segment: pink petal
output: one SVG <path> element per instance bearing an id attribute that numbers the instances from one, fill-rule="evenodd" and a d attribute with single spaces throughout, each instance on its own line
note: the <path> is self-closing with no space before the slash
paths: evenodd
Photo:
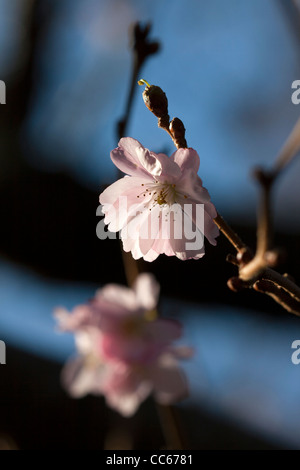
<path id="1" fill-rule="evenodd" d="M 106 383 L 104 392 L 108 406 L 115 409 L 125 417 L 132 416 L 136 411 L 141 403 L 150 393 L 152 389 L 152 385 L 149 380 L 146 379 L 143 369 L 128 366 L 121 363 L 114 363 L 109 368 L 109 377 Z"/>
<path id="2" fill-rule="evenodd" d="M 174 256 L 175 254 L 173 250 L 169 239 L 163 239 L 161 233 L 160 236 L 155 242 L 153 246 L 153 250 L 158 253 L 160 254 L 164 254 L 168 256 Z"/>
<path id="3" fill-rule="evenodd" d="M 182 212 L 181 216 L 173 220 L 173 224 L 180 224 L 181 227 L 178 226 L 176 230 L 173 228 L 170 235 L 170 244 L 174 253 L 178 258 L 182 260 L 193 259 L 198 259 L 204 255 L 204 235 L 193 222 L 190 217 L 186 213 Z"/>
<path id="4" fill-rule="evenodd" d="M 189 168 L 184 170 L 180 179 L 177 183 L 178 188 L 181 194 L 186 196 L 190 199 L 196 202 L 201 203 L 206 203 L 210 202 L 210 196 L 207 190 L 202 185 L 202 181 L 194 170 Z M 179 202 L 187 202 L 182 200 Z"/>
<path id="5" fill-rule="evenodd" d="M 75 307 L 71 313 L 66 310 L 67 309 L 61 308 L 57 308 L 54 312 L 55 317 L 58 321 L 60 330 L 65 331 L 74 331 L 80 328 L 89 323 L 90 319 L 93 314 L 92 309 L 90 305 L 80 305 Z"/>
<path id="6" fill-rule="evenodd" d="M 102 298 L 106 301 L 119 306 L 123 307 L 122 312 L 124 308 L 129 311 L 136 310 L 138 305 L 137 303 L 135 294 L 132 289 L 128 288 L 129 287 L 122 286 L 115 284 L 108 284 L 97 292 L 97 297 Z"/>
<path id="7" fill-rule="evenodd" d="M 157 258 L 159 254 L 165 254 L 168 256 L 174 256 L 174 252 L 171 246 L 169 237 L 171 236 L 166 233 L 165 227 L 162 222 L 168 215 L 169 211 L 169 207 L 161 207 L 157 206 L 160 213 L 160 218 L 159 231 L 155 240 L 150 250 L 143 258 L 147 261 L 152 261 Z"/>
<path id="8" fill-rule="evenodd" d="M 195 249 L 188 249 L 187 246 L 193 241 L 186 239 L 188 238 L 183 237 L 182 239 L 177 239 L 171 240 L 171 245 L 177 258 L 183 261 L 190 259 L 198 259 L 203 257 L 205 253 L 205 250 L 204 245 Z"/>
<path id="9" fill-rule="evenodd" d="M 218 242 L 214 239 L 219 236 L 219 230 L 218 228 L 209 214 L 208 215 L 207 208 L 208 210 L 207 205 L 205 205 L 204 224 L 204 232 L 205 236 L 211 244 L 215 246 Z"/>
<path id="10" fill-rule="evenodd" d="M 151 371 L 150 376 L 153 382 L 154 392 L 156 400 L 161 404 L 168 405 L 187 397 L 188 393 L 188 384 L 184 373 L 180 367 L 179 367 L 177 362 L 171 354 L 166 354 L 160 358 L 159 362 Z"/>
<path id="11" fill-rule="evenodd" d="M 141 383 L 137 390 L 131 393 L 124 393 L 124 394 L 116 392 L 106 396 L 106 400 L 107 404 L 110 408 L 114 409 L 124 417 L 130 417 L 134 415 L 138 409 L 140 405 L 148 396 L 151 392 L 151 385 L 148 383 Z"/>
<path id="12" fill-rule="evenodd" d="M 182 334 L 182 325 L 178 321 L 167 319 L 159 318 L 156 320 L 148 323 L 145 327 L 147 334 L 151 337 L 153 341 L 167 345 L 176 340 L 180 338 Z"/>
<path id="13" fill-rule="evenodd" d="M 105 393 L 107 405 L 119 412 L 123 417 L 130 417 L 135 413 L 140 405 L 152 391 L 152 386 L 150 382 L 144 379 L 144 377 L 133 370 L 129 370 L 125 377 L 121 377 L 121 380 L 112 380 L 110 389 Z M 114 374 L 117 375 L 118 371 Z"/>
<path id="14" fill-rule="evenodd" d="M 217 216 L 216 210 L 213 204 L 209 202 L 204 204 L 204 220 L 197 220 L 196 211 L 192 211 L 192 219 L 195 225 L 203 234 L 203 231 L 205 236 L 211 244 L 215 246 L 217 243 L 215 238 L 219 236 L 219 230 L 215 223 L 213 219 Z"/>
<path id="15" fill-rule="evenodd" d="M 137 140 L 128 137 L 126 138 L 122 138 L 119 143 L 119 147 L 111 152 L 111 158 L 114 163 L 120 170 L 129 175 L 136 176 L 142 176 L 147 179 L 152 179 L 152 176 L 159 176 L 163 170 L 160 162 L 155 153 L 151 152 L 143 147 Z"/>
<path id="16" fill-rule="evenodd" d="M 111 232 L 116 232 L 122 229 L 124 226 L 133 215 L 139 211 L 143 210 L 143 206 L 151 196 L 143 197 L 143 188 L 145 179 L 133 177 L 124 177 L 110 186 L 101 194 L 99 199 L 101 204 L 103 204 L 102 212 L 105 214 L 104 220 Z"/>
<path id="17" fill-rule="evenodd" d="M 131 335 L 117 334 L 113 332 L 110 334 L 106 334 L 103 336 L 102 347 L 102 352 L 105 359 L 111 361 L 116 361 L 128 364 L 146 364 L 156 359 L 162 352 L 162 345 L 150 338 L 145 338 L 141 332 L 141 336 L 134 335 L 130 336 Z"/>
<path id="18" fill-rule="evenodd" d="M 114 205 L 114 207 L 109 209 L 105 216 L 104 221 L 108 226 L 109 230 L 112 232 L 116 232 L 121 230 L 125 228 L 128 223 L 135 219 L 139 214 L 144 213 L 145 205 L 147 202 L 145 197 L 140 203 L 130 203 L 130 196 L 125 200 L 125 204 L 122 200 L 126 195 L 120 198 Z M 104 211 L 107 209 L 104 205 Z"/>
<path id="19" fill-rule="evenodd" d="M 89 393 L 100 393 L 105 380 L 105 371 L 102 366 L 92 367 L 87 367 L 84 358 L 78 357 L 67 362 L 62 372 L 62 383 L 72 397 L 79 398 L 84 396 Z"/>
<path id="20" fill-rule="evenodd" d="M 137 259 L 143 256 L 143 254 L 140 249 L 139 244 L 139 239 L 141 235 L 141 227 L 145 227 L 144 223 L 148 220 L 149 214 L 148 209 L 144 210 L 134 217 L 131 218 L 127 224 L 121 231 L 120 235 L 123 242 L 123 247 L 124 251 L 131 251 L 133 258 Z"/>
<path id="21" fill-rule="evenodd" d="M 181 171 L 177 163 L 174 163 L 174 161 L 166 155 L 161 153 L 156 155 L 157 160 L 160 162 L 161 168 L 161 173 L 160 175 L 156 175 L 156 179 L 159 181 L 165 181 L 169 183 L 173 183 L 172 182 L 177 180 L 181 175 Z"/>
<path id="22" fill-rule="evenodd" d="M 157 259 L 160 253 L 154 250 L 155 249 L 150 249 L 144 256 L 142 255 L 144 260 L 148 262 L 152 262 Z"/>
<path id="23" fill-rule="evenodd" d="M 73 318 L 71 314 L 65 308 L 59 307 L 54 310 L 54 316 L 57 321 L 58 321 L 59 325 L 59 329 L 64 331 L 73 329 L 74 325 Z"/>
<path id="24" fill-rule="evenodd" d="M 162 237 L 160 232 L 152 247 L 144 257 L 144 260 L 147 261 L 151 262 L 155 260 L 160 254 L 164 254 L 167 256 L 174 256 L 175 254 L 171 246 L 170 240 L 164 239 Z"/>
<path id="25" fill-rule="evenodd" d="M 150 310 L 154 309 L 157 305 L 160 289 L 160 287 L 155 278 L 152 274 L 147 273 L 143 273 L 138 276 L 133 287 L 136 295 L 136 300 L 139 305 L 146 310 Z"/>
<path id="26" fill-rule="evenodd" d="M 199 169 L 200 163 L 200 159 L 198 154 L 194 149 L 190 148 L 185 149 L 181 148 L 183 149 L 178 149 L 171 157 L 171 158 L 180 168 L 182 172 L 188 169 L 190 169 L 197 173 Z"/>
<path id="27" fill-rule="evenodd" d="M 162 166 L 159 159 L 158 159 L 156 154 L 154 152 L 150 152 L 149 150 L 142 147 L 138 149 L 137 150 L 137 155 L 140 162 L 142 166 L 147 172 L 148 173 L 154 177 L 161 175 L 162 171 Z"/>
<path id="28" fill-rule="evenodd" d="M 178 359 L 188 359 L 192 358 L 195 354 L 195 348 L 186 346 L 180 345 L 179 346 L 173 347 L 169 349 L 173 356 Z"/>
<path id="29" fill-rule="evenodd" d="M 121 237 L 123 244 L 123 250 L 126 252 L 131 252 L 132 256 L 134 259 L 138 259 L 142 257 L 143 255 L 139 247 L 139 240 L 128 237 L 127 235 L 122 238 L 122 234 L 126 233 L 127 226 L 124 231 L 124 228 L 121 232 Z"/>
<path id="30" fill-rule="evenodd" d="M 101 340 L 101 336 L 102 336 L 98 329 L 93 327 L 87 327 L 87 328 L 80 330 L 75 333 L 75 341 L 76 347 L 79 353 L 83 356 L 85 356 L 91 353 L 95 350 L 96 343 L 100 342 Z"/>
<path id="31" fill-rule="evenodd" d="M 148 217 L 145 217 L 143 224 L 141 227 L 139 239 L 139 244 L 141 252 L 145 255 L 150 251 L 154 244 L 156 239 L 157 239 L 161 224 L 160 219 L 160 213 L 161 213 L 159 205 L 155 205 L 152 210 L 148 210 Z"/>
<path id="32" fill-rule="evenodd" d="M 115 149 L 111 153 L 111 158 L 115 165 L 123 172 L 129 175 L 136 176 L 141 176 L 149 180 L 150 176 L 142 165 L 139 158 L 140 153 L 146 150 L 138 141 L 132 138 L 128 137 L 126 138 L 122 138 L 119 143 L 119 147 Z"/>

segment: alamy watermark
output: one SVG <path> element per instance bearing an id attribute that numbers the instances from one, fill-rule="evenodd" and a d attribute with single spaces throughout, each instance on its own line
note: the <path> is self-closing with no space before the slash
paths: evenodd
<path id="1" fill-rule="evenodd" d="M 204 204 L 185 204 L 181 205 L 177 203 L 158 207 L 154 211 L 154 208 L 143 207 L 141 210 L 141 204 L 129 204 L 126 196 L 121 196 L 114 205 L 105 204 L 106 219 L 104 219 L 103 206 L 99 205 L 95 214 L 103 219 L 97 224 L 96 231 L 97 237 L 102 240 L 108 238 L 113 239 L 117 238 L 117 232 L 121 227 L 121 232 L 119 235 L 123 239 L 144 240 L 160 238 L 165 240 L 172 239 L 185 241 L 185 250 L 197 250 L 202 249 L 204 242 Z M 107 223 L 111 223 L 114 231 L 110 231 L 107 227 Z"/>
<path id="2" fill-rule="evenodd" d="M 6 363 L 6 345 L 3 340 L 2 342 L 0 339 L 0 365 L 5 365 Z"/>
<path id="3" fill-rule="evenodd" d="M 291 360 L 294 365 L 296 365 L 300 364 L 300 340 L 294 340 L 291 346 L 292 349 L 295 349 L 291 356 Z"/>
<path id="4" fill-rule="evenodd" d="M 4 81 L 0 80 L 0 104 L 6 104 L 6 85 Z"/>

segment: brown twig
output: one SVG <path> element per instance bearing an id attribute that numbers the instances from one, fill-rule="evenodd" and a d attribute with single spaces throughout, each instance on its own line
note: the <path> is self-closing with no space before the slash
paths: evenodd
<path id="1" fill-rule="evenodd" d="M 300 309 L 300 289 L 293 281 L 269 268 L 277 264 L 279 257 L 278 251 L 271 250 L 272 236 L 271 224 L 272 220 L 271 213 L 271 192 L 275 181 L 300 150 L 300 119 L 299 119 L 282 149 L 271 171 L 265 171 L 259 168 L 255 172 L 255 176 L 261 187 L 261 202 L 259 206 L 257 230 L 257 246 L 255 255 L 253 256 L 250 249 L 227 223 L 219 213 L 214 220 L 219 229 L 237 251 L 237 255 L 227 257 L 228 261 L 239 267 L 239 276 L 229 279 L 228 285 L 234 292 L 246 288 L 251 288 L 269 295 L 287 310 L 297 314 Z M 187 148 L 184 125 L 178 118 L 174 118 L 170 124 L 168 110 L 168 100 L 162 89 L 141 79 L 139 84 L 146 84 L 146 88 L 143 94 L 144 101 L 149 110 L 158 118 L 158 125 L 170 135 L 177 148 Z"/>
<path id="2" fill-rule="evenodd" d="M 271 282 L 278 287 L 282 288 L 286 293 L 290 295 L 294 300 L 299 302 L 300 304 L 300 287 L 296 285 L 294 281 L 290 279 L 290 277 L 286 274 L 282 275 L 280 274 L 276 271 L 272 269 L 268 268 L 262 277 L 263 280 L 267 280 Z"/>
<path id="3" fill-rule="evenodd" d="M 258 278 L 269 265 L 270 254 L 273 253 L 276 259 L 276 253 L 271 251 L 272 235 L 272 218 L 271 195 L 273 187 L 277 179 L 296 156 L 300 148 L 300 119 L 299 119 L 285 143 L 271 170 L 266 170 L 259 168 L 254 171 L 254 175 L 260 186 L 261 198 L 258 211 L 257 234 L 257 246 L 256 253 L 252 261 L 240 271 L 241 279 L 248 280 Z"/>
<path id="4" fill-rule="evenodd" d="M 289 136 L 281 150 L 277 158 L 273 167 L 272 175 L 273 177 L 273 182 L 292 161 L 297 155 L 300 149 L 300 118 L 299 118 L 291 132 Z"/>
<path id="5" fill-rule="evenodd" d="M 255 282 L 253 286 L 254 290 L 265 294 L 271 297 L 279 304 L 288 311 L 296 315 L 300 316 L 300 301 L 291 298 L 290 294 L 286 292 L 283 288 L 275 284 L 271 281 L 264 279 L 262 279 Z"/>
<path id="6" fill-rule="evenodd" d="M 180 434 L 181 427 L 178 426 L 178 417 L 175 413 L 175 410 L 170 406 L 161 405 L 157 404 L 157 409 L 162 428 L 165 436 L 168 436 L 168 440 L 167 444 L 168 446 L 168 450 L 182 450 L 186 448 L 183 444 L 184 439 L 181 433 Z"/>
<path id="7" fill-rule="evenodd" d="M 300 119 L 299 119 L 285 143 L 271 170 L 267 171 L 260 168 L 255 170 L 254 175 L 260 185 L 261 199 L 258 212 L 257 235 L 257 247 L 255 256 L 250 263 L 240 269 L 240 276 L 242 280 L 247 281 L 251 280 L 254 281 L 262 277 L 267 281 L 270 273 L 267 269 L 270 265 L 270 260 L 273 254 L 273 260 L 272 264 L 275 265 L 277 254 L 275 251 L 271 251 L 272 235 L 272 220 L 271 193 L 276 180 L 281 175 L 284 170 L 293 160 L 299 151 L 300 147 Z M 279 275 L 278 283 L 278 287 L 283 286 L 285 283 L 283 276 Z M 291 288 L 290 297 L 293 297 L 292 291 L 297 287 L 295 283 L 292 283 Z M 263 285 L 265 289 L 269 284 L 268 282 Z M 274 293 L 272 289 L 272 297 L 275 298 Z M 289 294 L 285 288 L 285 295 Z"/>
<path id="8" fill-rule="evenodd" d="M 139 23 L 135 23 L 132 28 L 131 40 L 132 44 L 133 60 L 132 72 L 130 84 L 124 115 L 119 121 L 117 125 L 117 135 L 119 139 L 125 135 L 131 114 L 135 89 L 138 77 L 141 69 L 148 57 L 158 52 L 160 48 L 160 45 L 158 41 L 150 41 L 149 36 L 151 29 L 151 23 L 148 23 L 144 26 Z"/>
<path id="9" fill-rule="evenodd" d="M 271 194 L 275 182 L 285 169 L 292 161 L 298 153 L 300 149 L 300 120 L 299 118 L 290 135 L 284 145 L 273 167 L 270 171 L 259 169 L 255 170 L 255 176 L 260 185 L 261 191 L 261 200 L 258 213 L 257 238 L 257 247 L 255 256 L 249 263 L 239 269 L 239 276 L 242 281 L 248 281 L 253 288 L 270 296 L 287 310 L 292 313 L 299 315 L 300 311 L 300 288 L 286 276 L 282 275 L 275 271 L 269 268 L 270 264 L 275 265 L 279 254 L 275 250 L 270 251 L 272 240 Z"/>
<path id="10" fill-rule="evenodd" d="M 244 252 L 245 250 L 249 251 L 249 249 L 236 233 L 228 224 L 220 214 L 218 213 L 216 218 L 214 220 L 215 224 L 217 225 L 219 229 L 232 245 L 233 245 L 237 252 Z"/>

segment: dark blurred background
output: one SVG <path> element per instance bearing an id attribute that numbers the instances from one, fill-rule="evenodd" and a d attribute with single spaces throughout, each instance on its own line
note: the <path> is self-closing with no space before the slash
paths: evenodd
<path id="1" fill-rule="evenodd" d="M 185 122 L 188 144 L 197 149 L 201 160 L 200 174 L 216 205 L 247 243 L 254 247 L 257 189 L 249 174 L 256 164 L 270 166 L 299 115 L 299 108 L 291 103 L 292 82 L 300 78 L 300 13 L 297 2 L 274 0 L 226 0 L 174 2 L 126 0 L 0 0 L 0 79 L 5 81 L 7 89 L 6 105 L 0 105 L 0 257 L 0 339 L 7 343 L 7 366 L 0 366 L 0 439 L 22 449 L 75 448 L 160 448 L 164 443 L 151 399 L 147 401 L 133 418 L 125 420 L 105 408 L 102 398 L 89 397 L 79 401 L 70 400 L 60 387 L 59 374 L 63 362 L 73 351 L 72 338 L 55 333 L 52 312 L 58 304 L 69 308 L 88 299 L 98 287 L 108 282 L 126 283 L 118 240 L 97 240 L 96 233 L 98 198 L 102 189 L 118 176 L 109 158 L 109 151 L 117 145 L 116 123 L 123 113 L 131 75 L 129 29 L 135 21 L 152 21 L 152 37 L 161 41 L 161 52 L 149 59 L 142 72 L 142 77 L 166 90 L 171 116 L 179 116 Z M 235 268 L 224 261 L 231 248 L 221 236 L 216 248 L 208 246 L 203 260 L 183 262 L 163 256 L 147 266 L 161 282 L 163 314 L 180 318 L 188 330 L 184 342 L 196 346 L 196 356 L 185 367 L 191 382 L 191 397 L 178 408 L 188 447 L 204 449 L 225 448 L 300 448 L 300 368 L 291 363 L 291 342 L 300 337 L 300 322 L 268 298 L 253 292 L 232 293 L 226 286 L 227 279 L 235 274 Z M 291 273 L 299 282 L 300 166 L 299 160 L 283 175 L 276 188 L 274 204 L 276 223 L 275 244 L 287 248 L 287 258 L 279 271 Z M 172 143 L 143 104 L 138 86 L 128 133 L 154 151 L 174 152 Z"/>

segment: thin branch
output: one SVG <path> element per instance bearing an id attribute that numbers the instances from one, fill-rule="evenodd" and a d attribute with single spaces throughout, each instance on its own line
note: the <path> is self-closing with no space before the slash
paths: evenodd
<path id="1" fill-rule="evenodd" d="M 236 250 L 238 252 L 243 252 L 246 248 L 247 252 L 249 249 L 246 245 L 236 233 L 228 224 L 220 214 L 218 213 L 216 218 L 214 220 L 215 223 L 219 229 L 228 240 L 233 246 Z"/>
<path id="2" fill-rule="evenodd" d="M 300 118 L 299 118 L 286 141 L 280 152 L 279 156 L 277 158 L 273 168 L 272 174 L 273 178 L 273 182 L 279 175 L 292 161 L 297 155 L 300 150 Z"/>
<path id="3" fill-rule="evenodd" d="M 160 43 L 157 41 L 150 41 L 149 36 L 151 29 L 151 24 L 147 23 L 144 27 L 139 23 L 135 23 L 132 28 L 131 37 L 133 57 L 133 64 L 130 85 L 124 115 L 119 121 L 117 125 L 117 134 L 119 139 L 125 135 L 131 114 L 135 89 L 136 89 L 136 83 L 141 69 L 148 57 L 158 52 L 160 48 Z"/>
<path id="4" fill-rule="evenodd" d="M 254 174 L 261 187 L 261 202 L 259 206 L 258 216 L 257 245 L 256 256 L 262 258 L 270 248 L 270 244 L 272 239 L 271 232 L 272 217 L 271 216 L 271 194 L 274 184 L 277 179 L 296 156 L 300 149 L 300 120 L 299 118 L 295 125 L 280 152 L 271 170 L 267 171 L 262 169 L 257 169 Z"/>
<path id="5" fill-rule="evenodd" d="M 261 170 L 256 170 L 255 175 L 260 184 L 261 198 L 258 211 L 257 232 L 257 242 L 256 257 L 264 258 L 265 253 L 270 249 L 271 242 L 272 238 L 272 231 L 271 202 L 271 191 L 273 182 L 273 178 L 268 175 Z"/>
<path id="6" fill-rule="evenodd" d="M 168 450 L 182 450 L 186 448 L 183 444 L 184 440 L 179 430 L 178 421 L 178 416 L 175 415 L 175 410 L 170 406 L 161 405 L 157 404 L 157 409 L 160 422 L 161 422 L 161 426 L 165 435 L 168 436 L 169 445 Z"/>
<path id="7" fill-rule="evenodd" d="M 279 304 L 288 311 L 300 317 L 300 301 L 296 300 L 286 291 L 281 287 L 268 280 L 263 279 L 255 282 L 253 286 L 254 290 L 265 294 L 271 297 Z"/>
<path id="8" fill-rule="evenodd" d="M 257 248 L 254 258 L 249 248 L 227 223 L 219 213 L 214 220 L 219 229 L 237 251 L 237 256 L 226 257 L 228 261 L 239 266 L 239 276 L 229 279 L 228 284 L 229 288 L 235 291 L 245 288 L 253 288 L 269 295 L 289 311 L 293 313 L 298 312 L 294 304 L 300 303 L 300 288 L 289 279 L 270 269 L 269 265 L 275 265 L 279 257 L 277 252 L 270 250 L 271 242 L 271 190 L 276 179 L 284 169 L 293 159 L 300 150 L 300 119 L 299 119 L 282 149 L 272 170 L 268 172 L 261 169 L 255 171 L 255 175 L 261 186 L 261 202 L 258 213 L 257 240 Z M 162 89 L 142 80 L 138 84 L 146 84 L 146 88 L 143 94 L 144 101 L 149 110 L 158 118 L 158 125 L 170 135 L 177 148 L 187 148 L 187 143 L 185 139 L 185 129 L 183 123 L 176 117 L 170 124 L 168 110 L 168 100 Z"/>
<path id="9" fill-rule="evenodd" d="M 266 170 L 259 168 L 254 171 L 254 175 L 260 185 L 261 195 L 261 200 L 258 211 L 257 234 L 257 247 L 255 256 L 251 262 L 240 270 L 240 276 L 242 280 L 258 279 L 269 265 L 268 262 L 272 240 L 272 219 L 271 194 L 274 184 L 277 179 L 296 156 L 300 149 L 300 118 L 296 123 L 280 152 L 271 170 Z"/>
<path id="10" fill-rule="evenodd" d="M 300 287 L 291 280 L 288 275 L 282 275 L 280 274 L 276 271 L 272 269 L 268 268 L 262 277 L 263 280 L 267 280 L 280 287 L 292 297 L 297 301 L 300 303 Z"/>

